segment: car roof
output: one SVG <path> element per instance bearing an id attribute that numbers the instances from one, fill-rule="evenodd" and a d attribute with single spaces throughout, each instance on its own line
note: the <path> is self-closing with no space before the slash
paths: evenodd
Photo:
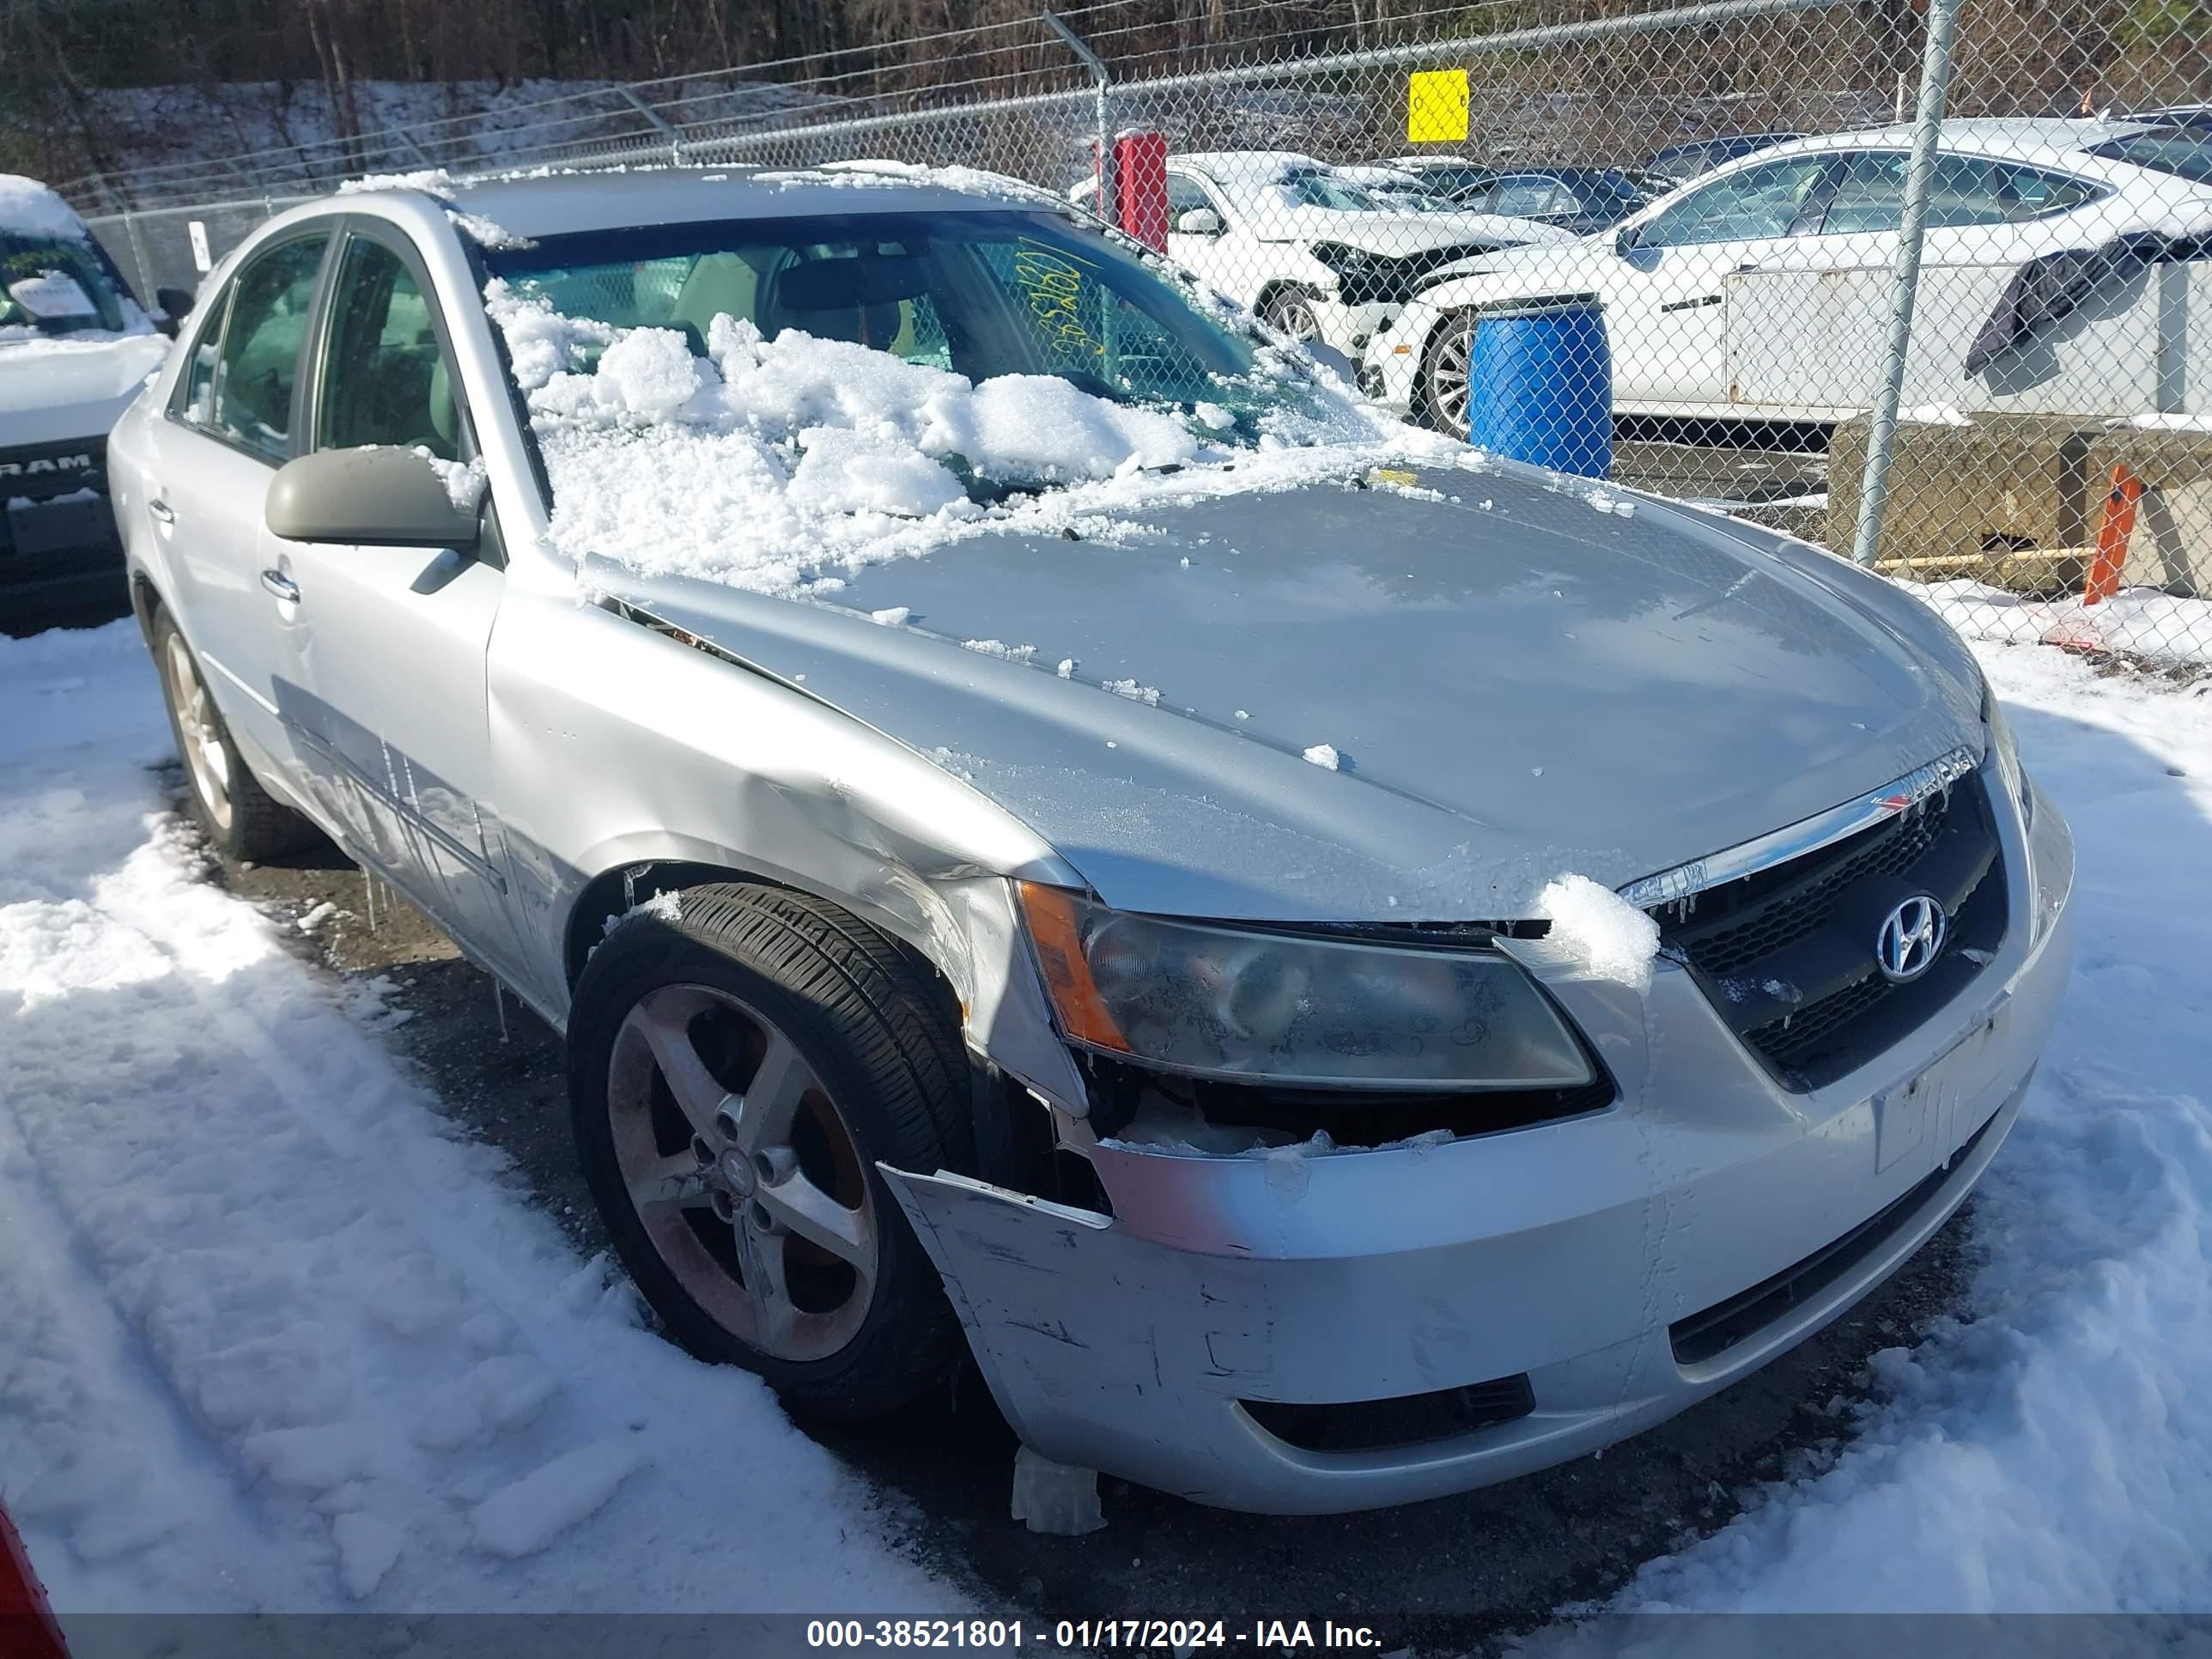
<path id="1" fill-rule="evenodd" d="M 1393 185 L 1419 185 L 1419 180 L 1417 170 L 1393 164 L 1377 163 L 1358 163 L 1337 166 L 1330 170 L 1358 184 Z"/>
<path id="2" fill-rule="evenodd" d="M 2085 155 L 2093 146 L 2161 125 L 2156 121 L 2035 118 L 1978 118 L 1946 120 L 1940 130 L 1940 146 L 1944 151 L 2029 162 L 2070 159 Z M 1911 124 L 1898 124 L 1797 139 L 1758 154 L 1764 160 L 1832 148 L 1910 148 L 1914 131 Z"/>
<path id="3" fill-rule="evenodd" d="M 431 174 L 367 180 L 337 202 L 383 190 L 430 194 L 459 213 L 481 218 L 516 236 L 534 239 L 580 232 L 732 219 L 810 216 L 835 214 L 975 211 L 1021 206 L 1068 210 L 1060 199 L 1014 179 L 965 169 L 928 170 L 860 163 L 814 170 L 684 167 L 519 175 L 458 183 Z"/>
<path id="4" fill-rule="evenodd" d="M 1188 167 L 1224 182 L 1261 183 L 1272 181 L 1291 170 L 1328 169 L 1327 164 L 1307 154 L 1285 150 L 1170 153 L 1168 165 Z"/>

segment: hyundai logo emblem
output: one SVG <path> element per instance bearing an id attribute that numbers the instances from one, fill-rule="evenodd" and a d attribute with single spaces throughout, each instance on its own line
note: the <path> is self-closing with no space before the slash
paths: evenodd
<path id="1" fill-rule="evenodd" d="M 1877 938 L 1875 955 L 1883 976 L 1893 983 L 1905 983 L 1923 975 L 1940 956 L 1948 935 L 1948 917 L 1939 902 L 1925 894 L 1913 896 L 1895 908 L 1884 921 Z"/>

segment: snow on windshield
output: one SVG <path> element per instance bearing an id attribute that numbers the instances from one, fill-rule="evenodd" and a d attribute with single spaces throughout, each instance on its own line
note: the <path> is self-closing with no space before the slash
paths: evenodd
<path id="1" fill-rule="evenodd" d="M 127 295 L 81 218 L 50 187 L 20 175 L 0 173 L 0 344 L 52 346 L 63 340 L 72 345 L 151 332 L 151 323 Z"/>
<path id="2" fill-rule="evenodd" d="M 771 594 L 834 592 L 844 569 L 927 551 L 952 538 L 1005 529 L 1042 534 L 1167 498 L 1285 486 L 1394 458 L 1456 459 L 1464 449 L 1398 425 L 1285 348 L 1235 337 L 1186 298 L 1170 319 L 1091 293 L 1073 256 L 1036 241 L 997 266 L 992 244 L 959 249 L 963 270 L 921 267 L 935 252 L 884 252 L 872 232 L 868 257 L 762 263 L 752 247 L 655 259 L 645 247 L 577 264 L 551 244 L 514 267 L 538 273 L 489 283 L 487 309 L 503 333 L 553 486 L 552 539 L 572 559 L 601 554 L 647 574 L 693 574 Z M 719 295 L 727 309 L 690 303 L 700 295 Z M 1011 286 L 1002 295 L 985 277 L 996 269 Z"/>

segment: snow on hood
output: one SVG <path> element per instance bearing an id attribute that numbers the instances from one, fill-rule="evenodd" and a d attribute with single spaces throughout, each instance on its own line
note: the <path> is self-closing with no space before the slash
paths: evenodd
<path id="1" fill-rule="evenodd" d="M 0 332 L 0 447 L 103 437 L 148 380 L 161 368 L 172 342 L 152 330 L 139 313 L 137 331 L 122 335 L 91 333 L 52 337 L 32 335 L 11 341 Z"/>
<path id="2" fill-rule="evenodd" d="M 486 289 L 488 312 L 502 331 L 553 484 L 552 540 L 574 562 L 603 555 L 646 575 L 690 575 L 781 597 L 833 592 L 859 567 L 920 555 L 963 535 L 1012 528 L 1032 534 L 1115 533 L 1110 520 L 1148 502 L 1286 487 L 1413 453 L 1445 460 L 1469 453 L 1455 443 L 1405 428 L 1280 352 L 1263 351 L 1260 374 L 1295 392 L 1262 410 L 1257 448 L 1233 447 L 1217 434 L 1234 422 L 1224 407 L 1202 402 L 1188 414 L 1097 398 L 1055 375 L 1003 375 L 981 382 L 863 346 L 787 330 L 769 341 L 750 321 L 718 315 L 708 331 L 708 357 L 695 357 L 679 332 L 568 318 L 495 280 Z"/>
<path id="3" fill-rule="evenodd" d="M 1249 465 L 1334 458 L 1335 471 L 1295 489 L 1235 489 L 1247 465 L 1089 486 L 1151 497 L 1067 537 L 1014 520 L 910 560 L 869 565 L 818 602 L 801 604 L 596 563 L 586 581 L 929 757 L 1031 827 L 1112 906 L 1161 914 L 1323 921 L 1526 916 L 1563 871 L 1612 888 L 1819 812 L 1978 738 L 1982 687 L 1965 647 L 1905 592 L 1827 554 L 1729 520 L 1457 449 L 1453 464 L 1357 475 L 1340 448 L 1257 456 Z M 1572 921 L 1594 971 L 1636 977 L 1635 941 L 1570 890 L 1547 907 Z M 1165 494 L 1191 478 L 1212 479 L 1212 495 Z"/>

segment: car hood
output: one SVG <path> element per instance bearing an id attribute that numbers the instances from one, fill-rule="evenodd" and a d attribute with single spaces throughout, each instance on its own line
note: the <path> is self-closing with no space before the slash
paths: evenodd
<path id="1" fill-rule="evenodd" d="M 1425 277 L 1416 297 L 1431 304 L 1450 305 L 1505 295 L 1576 292 L 1596 289 L 1604 263 L 1619 258 L 1613 246 L 1611 229 L 1583 234 L 1556 228 L 1547 244 L 1510 247 L 1438 267 Z"/>
<path id="2" fill-rule="evenodd" d="M 161 368 L 171 343 L 162 336 L 149 332 L 81 340 L 68 337 L 37 338 L 0 344 L 0 448 L 105 436 L 149 376 Z"/>
<path id="3" fill-rule="evenodd" d="M 1471 241 L 1554 244 L 1575 240 L 1569 234 L 1532 220 L 1490 214 L 1356 211 L 1304 206 L 1272 213 L 1261 223 L 1267 240 L 1338 242 L 1395 258 Z"/>
<path id="4" fill-rule="evenodd" d="M 693 579 L 650 579 L 592 561 L 586 580 L 928 756 L 1042 834 L 1111 905 L 1158 913 L 1297 921 L 1499 919 L 1526 915 L 1544 882 L 1571 871 L 1614 886 L 1746 841 L 1876 788 L 1964 743 L 1979 752 L 1979 672 L 1954 636 L 1913 599 L 1827 555 L 1713 515 L 1512 465 L 1436 470 L 1416 489 L 1356 480 L 1161 506 L 1079 538 L 986 533 L 856 573 L 832 603 L 771 599 Z"/>

